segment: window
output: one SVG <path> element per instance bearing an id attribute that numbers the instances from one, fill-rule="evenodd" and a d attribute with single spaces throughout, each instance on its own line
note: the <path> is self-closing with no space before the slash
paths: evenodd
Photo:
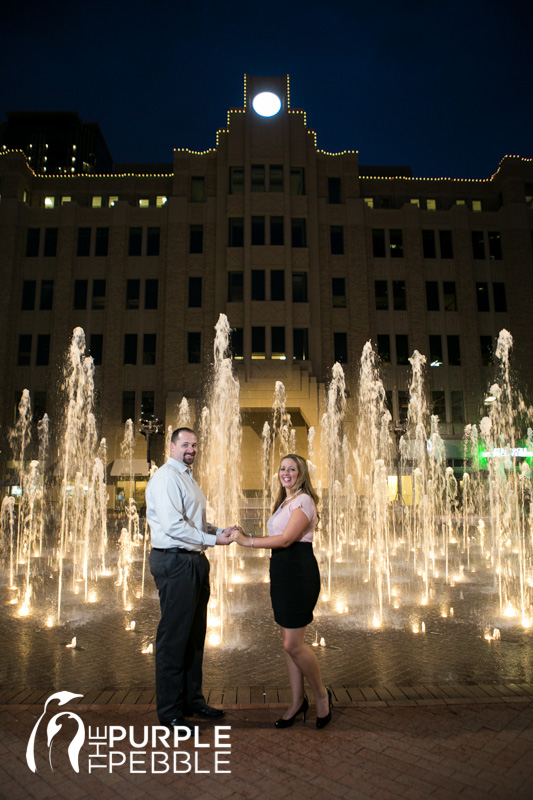
<path id="1" fill-rule="evenodd" d="M 441 259 L 453 259 L 453 249 L 452 230 L 440 230 L 439 235 L 440 251 Z"/>
<path id="2" fill-rule="evenodd" d="M 155 365 L 156 361 L 156 334 L 151 334 L 145 333 L 143 337 L 143 365 Z"/>
<path id="3" fill-rule="evenodd" d="M 400 421 L 406 420 L 408 416 L 409 402 L 409 392 L 404 390 L 398 390 L 398 413 Z"/>
<path id="4" fill-rule="evenodd" d="M 44 206 L 46 209 L 50 209 L 54 208 L 55 204 L 55 197 L 51 196 L 45 196 L 44 199 Z M 44 171 L 46 171 L 46 167 L 44 167 Z"/>
<path id="5" fill-rule="evenodd" d="M 122 424 L 130 420 L 135 420 L 135 391 L 128 390 L 130 391 L 123 391 L 122 396 Z"/>
<path id="6" fill-rule="evenodd" d="M 460 350 L 459 337 L 458 335 L 448 335 L 447 338 L 448 362 L 449 366 L 460 366 L 461 364 Z"/>
<path id="7" fill-rule="evenodd" d="M 201 332 L 188 332 L 187 337 L 187 342 L 188 364 L 201 364 Z"/>
<path id="8" fill-rule="evenodd" d="M 19 342 L 17 364 L 20 366 L 29 366 L 31 361 L 31 356 L 32 338 L 31 334 L 20 334 L 19 337 Z"/>
<path id="9" fill-rule="evenodd" d="M 119 197 L 117 196 L 109 196 L 108 201 L 109 208 L 110 207 L 114 207 L 119 201 Z"/>
<path id="10" fill-rule="evenodd" d="M 149 198 L 141 198 L 138 200 L 138 204 L 140 208 L 148 208 L 150 204 L 150 202 Z"/>
<path id="11" fill-rule="evenodd" d="M 192 254 L 199 254 L 203 252 L 203 224 L 194 224 L 190 225 L 189 236 L 189 252 Z"/>
<path id="12" fill-rule="evenodd" d="M 439 298 L 438 281 L 426 281 L 426 302 L 428 311 L 439 311 Z"/>
<path id="13" fill-rule="evenodd" d="M 308 335 L 308 328 L 293 328 L 293 359 L 299 361 L 307 361 L 309 358 Z"/>
<path id="14" fill-rule="evenodd" d="M 145 306 L 144 306 L 146 310 L 154 310 L 158 308 L 158 279 L 146 279 L 145 284 Z"/>
<path id="15" fill-rule="evenodd" d="M 54 284 L 54 280 L 41 280 L 40 303 L 40 310 L 52 310 L 53 306 Z"/>
<path id="16" fill-rule="evenodd" d="M 291 243 L 292 247 L 307 247 L 306 238 L 306 218 L 293 218 L 291 221 Z"/>
<path id="17" fill-rule="evenodd" d="M 265 165 L 252 165 L 251 170 L 251 192 L 265 192 Z"/>
<path id="18" fill-rule="evenodd" d="M 228 242 L 230 247 L 243 247 L 244 243 L 244 222 L 243 218 L 229 218 L 229 233 Z"/>
<path id="19" fill-rule="evenodd" d="M 377 280 L 374 282 L 375 286 L 375 304 L 376 310 L 388 310 L 388 282 L 385 280 Z"/>
<path id="20" fill-rule="evenodd" d="M 142 252 L 142 227 L 129 227 L 129 239 L 128 256 L 141 256 Z"/>
<path id="21" fill-rule="evenodd" d="M 244 356 L 243 335 L 243 328 L 235 328 L 231 330 L 230 343 L 231 357 L 236 360 L 242 360 Z"/>
<path id="22" fill-rule="evenodd" d="M 230 167 L 229 172 L 229 194 L 243 194 L 244 190 L 244 167 Z"/>
<path id="23" fill-rule="evenodd" d="M 265 301 L 265 270 L 252 270 L 251 275 L 251 299 L 257 301 Z"/>
<path id="24" fill-rule="evenodd" d="M 401 229 L 392 229 L 389 232 L 390 252 L 391 258 L 403 258 L 403 234 Z"/>
<path id="25" fill-rule="evenodd" d="M 333 204 L 339 204 L 342 202 L 341 181 L 341 177 L 328 177 L 328 203 Z"/>
<path id="26" fill-rule="evenodd" d="M 463 398 L 463 391 L 455 391 L 451 390 L 451 423 L 464 423 L 465 421 Z"/>
<path id="27" fill-rule="evenodd" d="M 476 286 L 477 308 L 479 312 L 490 312 L 489 299 L 488 282 L 477 282 Z"/>
<path id="28" fill-rule="evenodd" d="M 39 257 L 40 237 L 40 228 L 28 228 L 26 236 L 26 257 Z"/>
<path id="29" fill-rule="evenodd" d="M 409 357 L 408 336 L 404 334 L 397 334 L 395 338 L 396 340 L 396 360 L 398 366 L 407 366 L 409 363 Z"/>
<path id="30" fill-rule="evenodd" d="M 251 336 L 252 352 L 252 359 L 265 359 L 265 327 L 259 326 L 252 326 Z"/>
<path id="31" fill-rule="evenodd" d="M 334 362 L 337 362 L 341 364 L 348 362 L 348 351 L 347 332 L 334 332 L 333 336 L 334 352 Z"/>
<path id="32" fill-rule="evenodd" d="M 156 196 L 156 207 L 160 208 L 164 206 L 167 202 L 167 197 L 165 196 Z"/>
<path id="33" fill-rule="evenodd" d="M 159 256 L 160 252 L 160 227 L 148 227 L 147 231 L 146 254 L 148 256 Z"/>
<path id="34" fill-rule="evenodd" d="M 276 216 L 272 216 L 270 219 L 270 245 L 284 245 L 284 222 L 283 217 Z"/>
<path id="35" fill-rule="evenodd" d="M 346 308 L 346 295 L 345 278 L 332 278 L 332 302 L 333 308 Z"/>
<path id="36" fill-rule="evenodd" d="M 35 306 L 36 284 L 35 280 L 23 280 L 21 311 L 22 310 L 26 310 L 33 311 Z"/>
<path id="37" fill-rule="evenodd" d="M 395 311 L 400 310 L 406 310 L 406 284 L 404 280 L 395 280 L 392 282 L 393 294 L 393 306 Z"/>
<path id="38" fill-rule="evenodd" d="M 493 290 L 494 308 L 495 312 L 505 312 L 507 311 L 505 283 L 501 282 L 493 282 Z"/>
<path id="39" fill-rule="evenodd" d="M 140 279 L 128 279 L 126 285 L 126 310 L 138 310 L 140 305 Z"/>
<path id="40" fill-rule="evenodd" d="M 270 299 L 273 301 L 285 301 L 285 275 L 284 270 L 270 270 Z"/>
<path id="41" fill-rule="evenodd" d="M 95 366 L 98 366 L 102 364 L 103 348 L 103 334 L 90 334 L 90 345 L 89 349 Z"/>
<path id="42" fill-rule="evenodd" d="M 265 245 L 265 216 L 252 216 L 251 221 L 251 245 Z"/>
<path id="43" fill-rule="evenodd" d="M 269 192 L 283 192 L 283 165 L 270 165 L 269 172 Z"/>
<path id="44" fill-rule="evenodd" d="M 285 347 L 285 328 L 280 326 L 273 326 L 271 329 L 271 359 L 285 360 L 286 356 Z"/>
<path id="45" fill-rule="evenodd" d="M 383 365 L 391 365 L 391 359 L 390 336 L 387 334 L 377 334 L 377 349 L 378 355 Z"/>
<path id="46" fill-rule="evenodd" d="M 86 279 L 76 279 L 74 285 L 74 310 L 85 310 L 87 306 L 88 282 Z"/>
<path id="47" fill-rule="evenodd" d="M 431 414 L 438 416 L 439 420 L 443 422 L 447 421 L 446 420 L 446 413 L 445 392 L 442 390 L 436 390 L 432 391 L 431 400 Z"/>
<path id="48" fill-rule="evenodd" d="M 228 272 L 228 302 L 243 302 L 243 272 Z"/>
<path id="49" fill-rule="evenodd" d="M 499 232 L 489 231 L 488 235 L 489 243 L 489 254 L 491 260 L 501 260 L 502 258 L 501 236 Z"/>
<path id="50" fill-rule="evenodd" d="M 141 396 L 141 419 L 155 419 L 155 392 L 151 390 L 143 390 Z"/>
<path id="51" fill-rule="evenodd" d="M 36 366 L 49 366 L 50 342 L 50 335 L 46 334 L 39 334 L 37 337 L 36 360 Z"/>
<path id="52" fill-rule="evenodd" d="M 384 229 L 372 229 L 372 239 L 373 257 L 385 257 L 385 233 Z"/>
<path id="53" fill-rule="evenodd" d="M 124 365 L 136 365 L 137 361 L 137 334 L 134 333 L 130 334 L 125 334 L 124 341 Z"/>
<path id="54" fill-rule="evenodd" d="M 94 253 L 96 257 L 107 257 L 108 253 L 109 229 L 108 227 L 97 227 L 96 230 L 95 249 Z"/>
<path id="55" fill-rule="evenodd" d="M 58 228 L 46 228 L 45 231 L 43 257 L 55 257 L 57 253 Z"/>
<path id="56" fill-rule="evenodd" d="M 474 200 L 476 199 L 472 200 L 472 210 L 476 212 L 478 212 L 482 211 L 482 204 L 481 200 Z"/>
<path id="57" fill-rule="evenodd" d="M 436 251 L 435 234 L 434 230 L 422 230 L 422 235 L 423 257 L 426 258 L 436 258 Z"/>
<path id="58" fill-rule="evenodd" d="M 94 279 L 93 282 L 92 307 L 93 310 L 103 310 L 105 307 L 106 281 L 105 279 Z"/>
<path id="59" fill-rule="evenodd" d="M 445 311 L 457 311 L 458 309 L 455 282 L 444 281 L 443 284 L 444 306 Z"/>
<path id="60" fill-rule="evenodd" d="M 308 301 L 307 290 L 307 273 L 303 272 L 294 272 L 292 275 L 292 297 L 293 303 L 306 302 Z"/>
<path id="61" fill-rule="evenodd" d="M 492 366 L 493 362 L 493 351 L 492 336 L 482 335 L 480 337 L 480 346 L 481 360 L 482 366 Z"/>
<path id="62" fill-rule="evenodd" d="M 330 226 L 330 251 L 332 255 L 340 254 L 344 254 L 344 239 L 343 226 Z"/>
<path id="63" fill-rule="evenodd" d="M 193 308 L 200 308 L 202 305 L 202 277 L 195 277 L 189 277 L 188 286 L 188 307 Z"/>
<path id="64" fill-rule="evenodd" d="M 426 201 L 426 209 L 429 210 L 436 210 L 437 205 L 436 203 L 436 199 L 432 198 L 427 198 Z"/>
<path id="65" fill-rule="evenodd" d="M 191 176 L 191 202 L 197 202 L 195 203 L 205 202 L 205 176 Z"/>
<path id="66" fill-rule="evenodd" d="M 442 342 L 441 335 L 429 335 L 429 344 L 430 366 L 433 367 L 438 367 L 443 365 L 443 357 Z"/>
<path id="67" fill-rule="evenodd" d="M 472 231 L 471 234 L 473 259 L 484 259 L 485 255 L 484 236 L 483 231 Z"/>
<path id="68" fill-rule="evenodd" d="M 90 256 L 91 238 L 91 228 L 87 227 L 78 228 L 77 255 L 79 257 L 86 257 Z"/>
<path id="69" fill-rule="evenodd" d="M 91 206 L 94 208 L 101 208 L 102 206 L 102 196 L 93 196 L 91 199 Z"/>
<path id="70" fill-rule="evenodd" d="M 304 167 L 293 167 L 290 171 L 290 179 L 291 195 L 305 195 L 305 171 Z"/>

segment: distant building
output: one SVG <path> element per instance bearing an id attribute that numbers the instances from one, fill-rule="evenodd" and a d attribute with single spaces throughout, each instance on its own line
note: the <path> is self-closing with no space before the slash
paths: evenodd
<path id="1" fill-rule="evenodd" d="M 42 175 L 38 163 L 19 153 L 6 152 L 0 159 L 0 267 L 2 276 L 0 357 L 2 430 L 13 423 L 16 398 L 29 387 L 37 413 L 51 407 L 58 383 L 58 369 L 74 326 L 83 326 L 95 362 L 102 435 L 107 436 L 109 460 L 118 460 L 125 419 L 154 414 L 174 426 L 179 402 L 185 395 L 199 414 L 211 357 L 215 322 L 223 311 L 233 328 L 232 348 L 241 387 L 245 488 L 256 489 L 262 484 L 257 465 L 258 434 L 271 406 L 275 380 L 284 381 L 298 448 L 305 451 L 307 427 L 319 426 L 331 367 L 338 360 L 346 370 L 349 392 L 354 392 L 362 347 L 370 338 L 379 354 L 392 417 L 397 421 L 406 415 L 412 352 L 416 349 L 428 356 L 428 395 L 440 422 L 450 461 L 460 460 L 463 424 L 480 420 L 492 372 L 492 350 L 499 330 L 508 328 L 515 338 L 514 363 L 521 385 L 533 385 L 533 337 L 530 330 L 533 293 L 533 160 L 506 156 L 493 176 L 483 180 L 412 177 L 408 167 L 361 167 L 356 150 L 333 154 L 318 149 L 315 133 L 306 126 L 305 112 L 290 107 L 288 77 L 246 77 L 244 108 L 229 110 L 227 127 L 217 133 L 216 147 L 203 153 L 176 149 L 172 167 L 133 168 L 110 175 L 94 161 L 98 174 L 68 173 L 64 160 Z M 275 94 L 281 107 L 271 116 L 261 116 L 253 107 L 254 98 L 264 90 Z"/>
<path id="2" fill-rule="evenodd" d="M 6 112 L 7 122 L 0 123 L 0 150 L 21 150 L 26 156 L 33 171 L 42 175 L 74 175 L 111 173 L 113 168 L 112 159 L 98 124 L 82 122 L 77 112 Z"/>

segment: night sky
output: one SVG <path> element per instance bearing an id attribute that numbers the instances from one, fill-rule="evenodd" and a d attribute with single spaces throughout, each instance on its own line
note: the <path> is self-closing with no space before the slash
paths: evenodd
<path id="1" fill-rule="evenodd" d="M 182 2 L 178 0 L 96 0 L 90 3 L 29 1 L 4 11 L 0 39 L 2 82 L 0 111 L 33 110 L 75 110 L 85 122 L 98 122 L 115 162 L 171 162 L 175 146 L 200 150 L 215 146 L 215 131 L 226 124 L 226 109 L 243 105 L 243 75 L 291 75 L 291 107 L 306 109 L 308 126 L 317 132 L 319 148 L 331 151 L 358 149 L 362 165 L 411 165 L 414 175 L 428 177 L 489 178 L 505 154 L 533 157 L 532 51 L 533 0 L 376 0 L 281 2 Z"/>

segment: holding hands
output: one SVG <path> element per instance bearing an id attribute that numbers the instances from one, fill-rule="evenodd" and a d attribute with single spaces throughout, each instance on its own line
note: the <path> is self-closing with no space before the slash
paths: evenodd
<path id="1" fill-rule="evenodd" d="M 231 533 L 231 540 L 236 542 L 242 546 L 246 546 L 250 547 L 253 543 L 253 539 L 245 534 L 243 530 L 240 526 L 234 526 L 234 527 Z"/>

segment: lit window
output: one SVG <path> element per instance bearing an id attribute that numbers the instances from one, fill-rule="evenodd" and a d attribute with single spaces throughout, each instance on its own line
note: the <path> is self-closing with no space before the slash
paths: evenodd
<path id="1" fill-rule="evenodd" d="M 365 199 L 364 197 L 364 203 L 368 206 L 366 207 L 373 208 L 374 206 L 374 199 L 371 197 L 366 197 Z"/>
<path id="2" fill-rule="evenodd" d="M 157 207 L 161 207 L 167 203 L 167 197 L 165 196 L 157 196 L 156 199 L 156 205 Z"/>
<path id="3" fill-rule="evenodd" d="M 64 205 L 72 202 L 72 197 L 70 196 L 62 196 L 61 199 L 61 205 Z"/>
<path id="4" fill-rule="evenodd" d="M 144 208 L 149 207 L 149 199 L 147 198 L 140 198 L 138 202 L 139 203 L 139 207 Z"/>
<path id="5" fill-rule="evenodd" d="M 108 200 L 109 207 L 112 207 L 119 201 L 119 197 L 117 196 L 110 196 Z"/>
<path id="6" fill-rule="evenodd" d="M 411 199 L 410 202 L 411 204 L 417 206 L 415 207 L 420 207 L 420 200 L 418 199 Z"/>
<path id="7" fill-rule="evenodd" d="M 472 200 L 472 210 L 476 212 L 482 211 L 482 205 L 481 200 Z"/>
<path id="8" fill-rule="evenodd" d="M 456 205 L 460 205 L 462 206 L 466 205 L 466 201 L 463 199 L 459 199 L 461 200 L 456 200 Z"/>
<path id="9" fill-rule="evenodd" d="M 426 202 L 426 206 L 427 210 L 436 210 L 436 200 L 434 199 L 427 199 Z"/>
<path id="10" fill-rule="evenodd" d="M 45 208 L 54 208 L 55 202 L 55 198 L 50 196 L 48 196 L 44 198 L 44 204 Z"/>
<path id="11" fill-rule="evenodd" d="M 92 207 L 94 208 L 98 208 L 102 207 L 102 197 L 100 196 L 93 196 L 92 199 Z"/>

